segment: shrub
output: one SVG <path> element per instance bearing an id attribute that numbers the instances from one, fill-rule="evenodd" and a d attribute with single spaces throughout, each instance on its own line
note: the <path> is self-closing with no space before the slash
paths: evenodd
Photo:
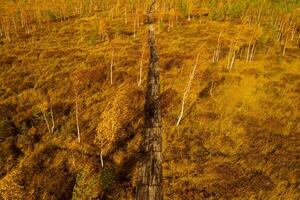
<path id="1" fill-rule="evenodd" d="M 217 0 L 213 0 L 209 2 L 208 6 L 211 10 L 211 16 L 212 20 L 214 20 L 221 21 L 225 19 L 226 10 L 227 8 L 227 4 L 226 4 L 223 6 L 218 8 L 218 2 Z"/>
<path id="2" fill-rule="evenodd" d="M 91 199 L 95 199 L 100 196 L 103 191 L 102 185 L 101 182 L 101 174 L 96 172 L 91 172 L 95 170 L 90 170 L 89 168 L 85 168 L 85 169 L 78 174 L 77 173 L 76 180 L 76 184 L 73 191 L 73 195 L 72 199 L 74 200 L 85 199 L 88 197 Z"/>
<path id="3" fill-rule="evenodd" d="M 114 170 L 110 168 L 106 168 L 102 170 L 101 173 L 100 179 L 101 185 L 104 190 L 106 190 L 110 188 L 115 184 L 116 180 L 116 175 Z"/>
<path id="4" fill-rule="evenodd" d="M 4 137 L 4 136 L 6 132 L 6 124 L 7 124 L 6 120 L 0 120 L 0 138 Z"/>
<path id="5" fill-rule="evenodd" d="M 96 30 L 94 30 L 90 33 L 89 38 L 89 44 L 91 45 L 95 45 L 97 42 L 98 36 L 99 38 L 98 31 Z"/>
<path id="6" fill-rule="evenodd" d="M 187 2 L 183 2 L 183 0 L 179 1 L 178 2 L 177 7 L 178 7 L 180 11 L 182 16 L 185 18 L 188 16 L 188 6 Z"/>
<path id="7" fill-rule="evenodd" d="M 115 172 L 112 168 L 107 168 L 103 169 L 100 173 L 95 172 L 95 171 L 88 168 L 86 168 L 78 174 L 77 175 L 76 180 L 76 184 L 74 187 L 72 198 L 74 200 L 86 199 L 87 196 L 91 199 L 96 199 L 96 198 L 102 195 L 105 190 L 109 190 L 116 182 L 116 177 Z"/>
<path id="8" fill-rule="evenodd" d="M 238 1 L 240 2 L 236 2 L 232 4 L 229 4 L 226 14 L 230 19 L 239 19 L 242 15 L 243 12 L 246 8 L 246 3 L 242 2 L 244 1 Z"/>
<path id="9" fill-rule="evenodd" d="M 11 135 L 12 127 L 8 120 L 5 118 L 1 119 L 0 117 L 0 140 L 5 138 Z"/>

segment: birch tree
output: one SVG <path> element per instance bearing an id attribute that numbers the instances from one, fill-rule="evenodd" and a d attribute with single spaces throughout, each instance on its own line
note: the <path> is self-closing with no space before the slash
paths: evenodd
<path id="1" fill-rule="evenodd" d="M 189 78 L 188 83 L 185 89 L 182 100 L 180 113 L 177 121 L 176 125 L 177 127 L 182 119 L 184 111 L 185 102 L 191 88 L 192 81 L 194 78 L 195 72 L 198 65 L 198 62 L 200 53 L 198 53 L 196 59 L 196 61 Z"/>
<path id="2" fill-rule="evenodd" d="M 78 94 L 76 90 L 75 105 L 75 113 L 76 121 L 77 135 L 78 143 L 80 143 L 81 139 L 80 131 L 79 122 L 79 115 L 78 100 Z"/>
<path id="3" fill-rule="evenodd" d="M 142 75 L 143 65 L 143 61 L 145 50 L 146 45 L 143 45 L 141 59 L 140 57 L 139 70 L 139 75 L 138 86 L 141 86 L 142 80 Z"/>
<path id="4" fill-rule="evenodd" d="M 40 105 L 39 106 L 42 112 L 43 118 L 43 119 L 47 127 L 48 132 L 50 133 L 54 133 L 55 124 L 54 119 L 52 106 L 51 104 L 50 108 L 51 124 L 52 122 L 51 127 L 47 117 L 48 103 L 45 102 Z"/>
<path id="5" fill-rule="evenodd" d="M 220 32 L 218 39 L 218 41 L 216 49 L 214 50 L 213 59 L 212 58 L 213 63 L 215 63 L 219 62 L 221 50 L 221 36 L 222 32 Z"/>
<path id="6" fill-rule="evenodd" d="M 53 113 L 52 105 L 51 104 L 50 111 L 51 119 L 52 123 L 51 132 L 53 133 L 54 132 L 55 124 Z"/>
<path id="7" fill-rule="evenodd" d="M 76 122 L 77 136 L 78 143 L 82 142 L 81 141 L 81 136 L 80 127 L 79 122 L 80 124 L 79 117 L 79 79 L 77 75 L 75 75 L 74 85 L 75 99 L 75 118 Z"/>
<path id="8" fill-rule="evenodd" d="M 49 132 L 50 134 L 51 132 L 51 131 L 49 123 L 47 119 L 47 117 L 45 111 L 42 111 L 44 120 L 47 126 L 47 128 Z"/>
<path id="9" fill-rule="evenodd" d="M 113 71 L 114 57 L 114 50 L 112 50 L 111 60 L 110 67 L 110 82 L 112 86 L 113 83 Z"/>

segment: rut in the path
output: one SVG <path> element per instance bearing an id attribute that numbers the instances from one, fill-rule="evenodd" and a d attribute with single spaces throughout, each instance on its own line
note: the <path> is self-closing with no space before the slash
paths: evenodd
<path id="1" fill-rule="evenodd" d="M 141 163 L 139 174 L 139 184 L 137 188 L 136 200 L 163 200 L 162 189 L 162 147 L 161 124 L 161 115 L 159 98 L 160 92 L 160 80 L 159 75 L 158 56 L 155 41 L 152 12 L 152 8 L 155 2 L 155 0 L 150 8 L 148 16 L 149 23 L 148 42 L 150 53 L 149 67 L 147 85 L 146 99 L 145 106 L 145 123 L 144 134 L 143 157 Z"/>

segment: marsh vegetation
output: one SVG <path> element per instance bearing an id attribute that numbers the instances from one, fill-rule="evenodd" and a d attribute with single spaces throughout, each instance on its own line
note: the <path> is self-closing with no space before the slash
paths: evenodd
<path id="1" fill-rule="evenodd" d="M 0 0 L 0 199 L 113 199 L 134 199 L 138 180 L 137 166 L 143 144 L 144 110 L 149 59 L 147 11 L 152 0 L 58 0 L 54 1 L 30 0 Z M 162 179 L 164 199 L 284 199 L 295 200 L 300 199 L 299 185 L 300 97 L 300 0 L 157 0 L 153 9 L 154 27 L 159 59 L 161 92 L 159 97 L 162 119 Z"/>

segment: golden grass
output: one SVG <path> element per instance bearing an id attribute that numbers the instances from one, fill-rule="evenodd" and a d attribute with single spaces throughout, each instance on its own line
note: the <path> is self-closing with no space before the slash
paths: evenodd
<path id="1" fill-rule="evenodd" d="M 135 172 L 134 171 L 142 136 L 144 92 L 146 78 L 148 53 L 144 55 L 143 78 L 142 87 L 138 87 L 139 65 L 143 46 L 146 42 L 146 25 L 141 25 L 134 40 L 132 33 L 133 18 L 129 17 L 127 25 L 119 16 L 112 19 L 107 30 L 111 38 L 100 38 L 98 31 L 99 16 L 88 16 L 67 21 L 51 23 L 47 29 L 40 31 L 28 38 L 22 38 L 9 42 L 4 42 L 0 49 L 0 92 L 0 108 L 1 118 L 7 118 L 15 127 L 17 133 L 1 143 L 0 157 L 11 155 L 11 159 L 4 158 L 2 162 L 5 168 L 1 168 L 0 193 L 4 199 L 10 199 L 10 192 L 22 198 L 56 199 L 64 198 L 85 199 L 89 197 L 101 197 L 107 199 L 134 199 Z M 299 49 L 294 42 L 290 41 L 286 56 L 282 56 L 282 46 L 276 41 L 266 59 L 263 48 L 259 46 L 253 62 L 245 62 L 245 54 L 238 58 L 232 70 L 226 68 L 226 59 L 230 44 L 234 41 L 238 41 L 240 49 L 250 41 L 249 35 L 256 31 L 259 39 L 263 37 L 264 29 L 228 21 L 222 22 L 211 21 L 207 19 L 189 21 L 181 19 L 171 31 L 161 28 L 156 37 L 160 58 L 162 94 L 161 99 L 163 119 L 164 189 L 164 199 L 299 199 L 299 192 L 297 186 L 299 182 L 298 158 L 300 129 L 299 124 L 299 82 L 300 72 Z M 178 127 L 175 126 L 179 115 L 182 97 L 197 54 L 200 50 L 201 55 L 191 89 L 187 99 L 183 119 Z M 76 138 L 75 103 L 75 90 L 79 92 L 78 99 L 82 143 L 78 144 Z M 50 119 L 50 107 L 52 105 L 56 127 L 53 134 L 49 134 L 42 116 L 42 108 Z M 214 64 L 210 61 L 222 29 L 222 52 L 220 62 Z M 106 139 L 104 155 L 105 170 L 101 169 L 99 153 L 100 148 L 99 139 Z M 115 52 L 115 60 L 113 70 L 113 85 L 110 84 L 110 58 L 113 48 Z M 7 149 L 13 149 L 22 153 L 11 152 Z"/>

